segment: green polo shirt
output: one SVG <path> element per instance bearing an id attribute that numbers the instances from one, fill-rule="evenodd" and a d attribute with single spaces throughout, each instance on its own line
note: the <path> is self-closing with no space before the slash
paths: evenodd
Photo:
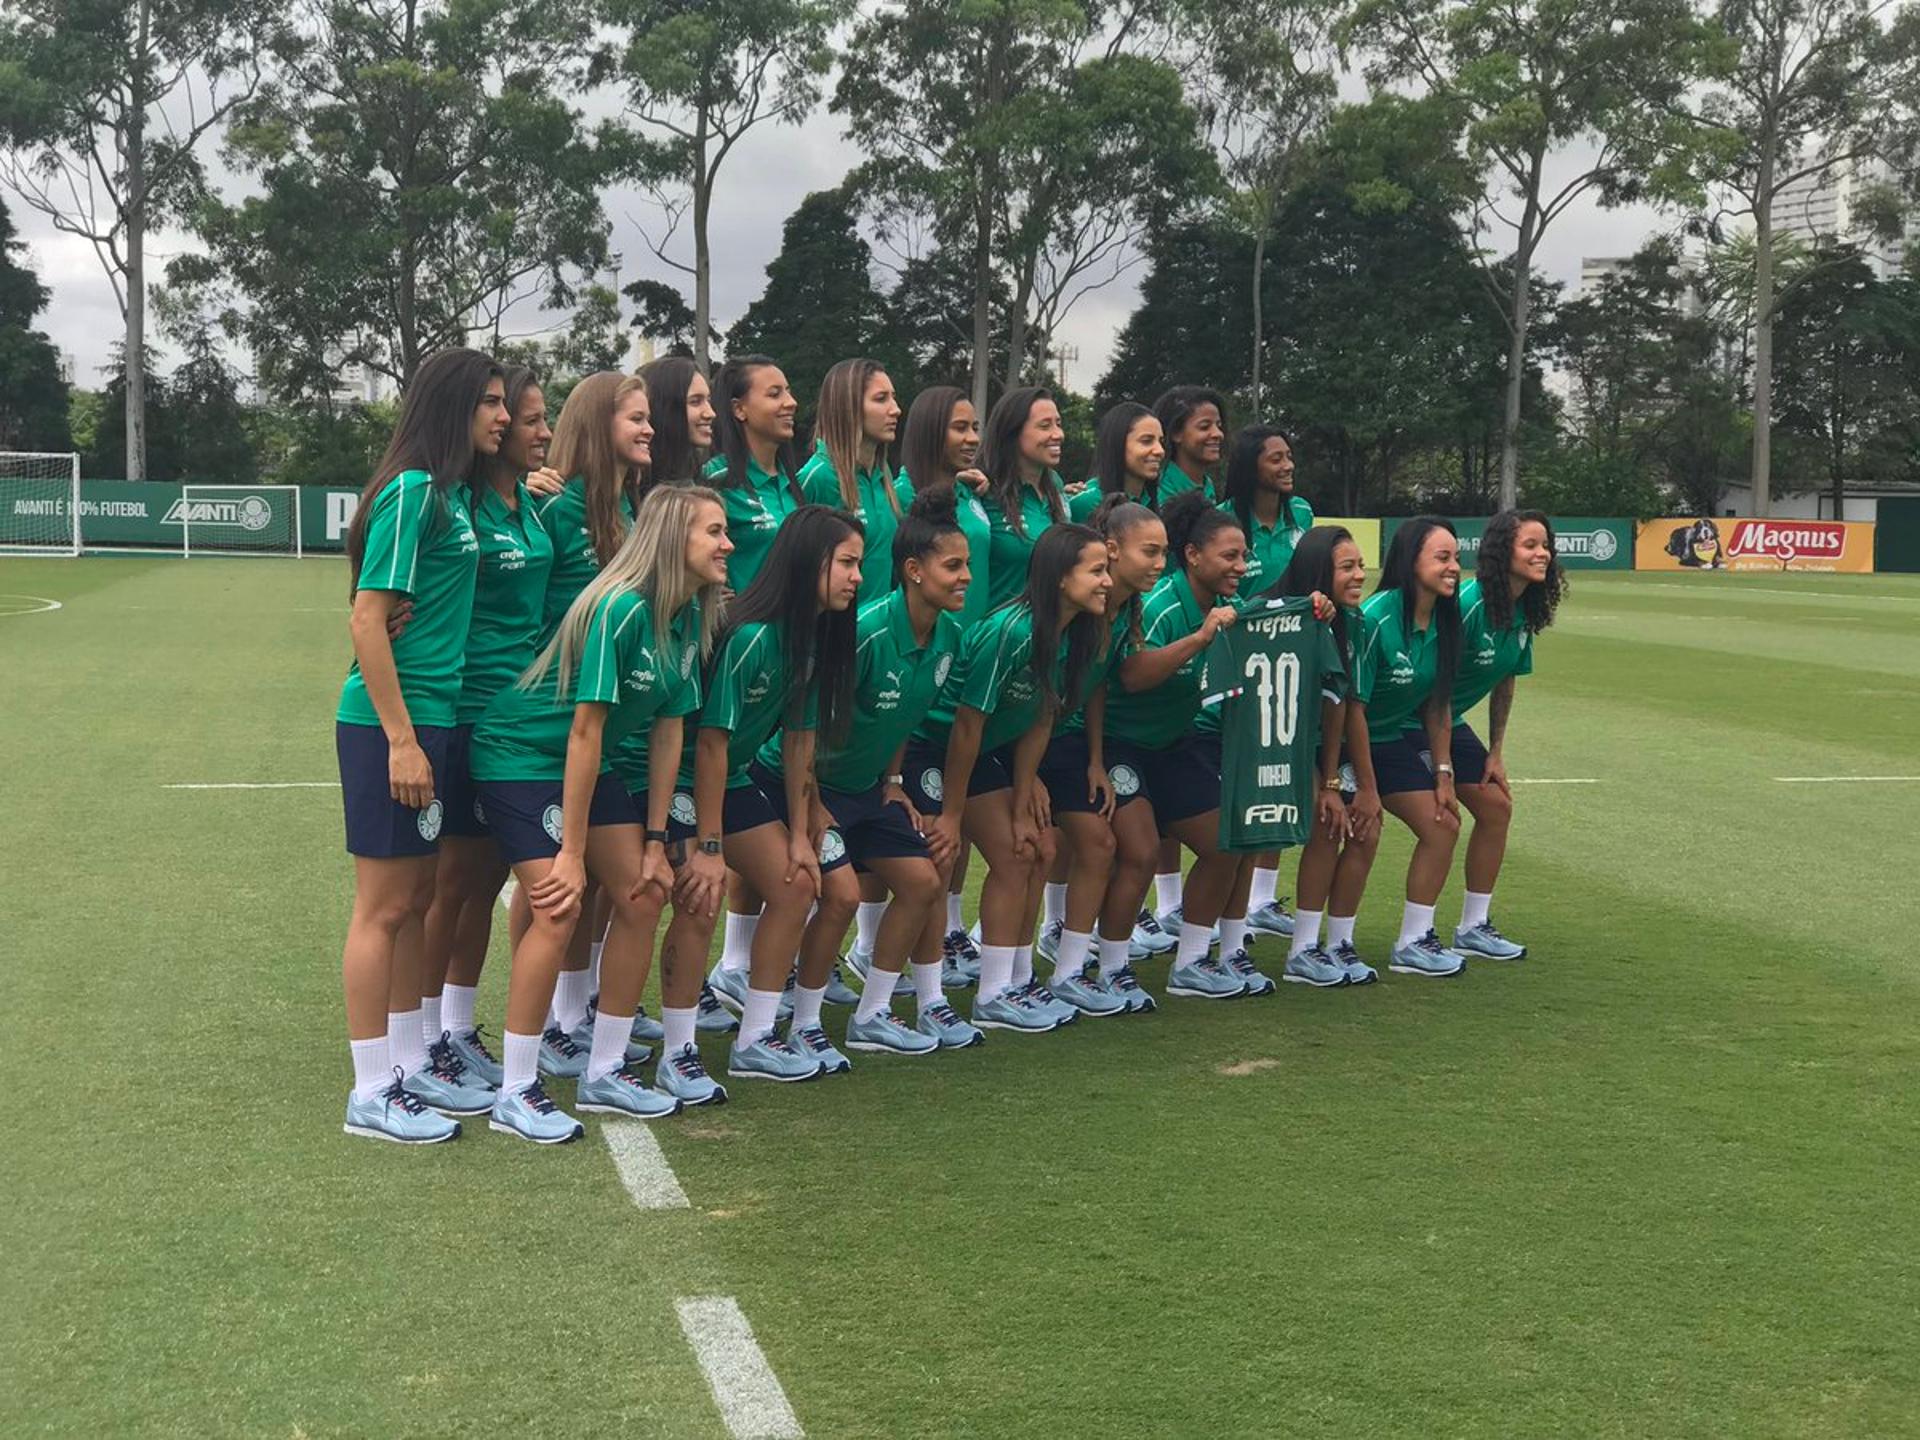
<path id="1" fill-rule="evenodd" d="M 909 507 L 912 497 L 901 476 L 890 477 L 877 467 L 859 472 L 856 482 L 858 501 L 854 513 L 864 522 L 865 536 L 862 578 L 857 603 L 862 606 L 887 595 L 892 589 L 892 547 L 900 516 Z M 845 508 L 838 478 L 823 442 L 816 442 L 815 451 L 798 476 L 804 492 L 816 503 Z"/>
<path id="2" fill-rule="evenodd" d="M 1458 595 L 1462 613 L 1462 641 L 1452 696 L 1452 721 L 1457 723 L 1507 678 L 1530 675 L 1533 669 L 1533 638 L 1526 630 L 1523 615 L 1517 605 L 1509 625 L 1503 631 L 1493 631 L 1489 625 L 1480 581 L 1476 579 L 1464 583 Z"/>
<path id="3" fill-rule="evenodd" d="M 589 622 L 577 670 L 563 696 L 557 664 L 531 690 L 512 685 L 495 696 L 474 727 L 470 760 L 474 778 L 487 781 L 563 780 L 569 736 L 576 704 L 599 703 L 610 706 L 602 735 L 601 774 L 612 770 L 612 758 L 624 740 L 657 717 L 689 714 L 699 707 L 698 618 L 690 605 L 670 625 L 668 644 L 659 645 L 650 601 L 635 591 L 623 590 L 600 599 Z"/>
<path id="4" fill-rule="evenodd" d="M 650 783 L 651 721 L 630 730 L 609 753 L 610 768 L 629 791 L 636 794 L 645 793 Z M 698 639 L 701 627 L 701 610 L 697 599 L 690 602 L 672 631 L 678 637 L 683 625 L 694 653 L 692 664 L 695 686 L 694 708 L 690 710 L 659 712 L 665 715 L 688 715 L 696 712 L 699 704 L 700 661 L 698 655 Z M 691 740 L 691 725 L 683 731 L 683 745 Z"/>
<path id="5" fill-rule="evenodd" d="M 777 623 L 757 622 L 739 626 L 729 635 L 715 661 L 698 727 L 724 730 L 729 733 L 727 789 L 738 788 L 749 783 L 748 766 L 762 746 L 782 725 L 781 703 L 788 682 L 783 627 Z M 796 728 L 810 730 L 817 726 L 817 690 L 807 686 Z M 690 733 L 679 781 L 684 786 L 693 784 L 694 737 Z"/>
<path id="6" fill-rule="evenodd" d="M 1206 655 L 1203 648 L 1166 680 L 1149 691 L 1128 691 L 1119 683 L 1109 688 L 1106 711 L 1107 733 L 1149 748 L 1165 749 L 1192 729 L 1199 710 Z M 1145 598 L 1142 615 L 1142 651 L 1164 647 L 1200 630 L 1209 610 L 1200 603 L 1184 570 L 1174 570 L 1163 578 Z"/>
<path id="7" fill-rule="evenodd" d="M 961 706 L 980 711 L 986 718 L 979 750 L 982 755 L 1017 739 L 1034 725 L 1040 714 L 1041 698 L 1032 672 L 1033 618 L 1029 607 L 1017 603 L 992 611 L 986 622 L 965 634 L 957 659 L 931 708 L 913 731 L 915 738 L 944 749 L 948 741 L 956 709 Z M 1066 645 L 1063 635 L 1051 677 L 1056 688 L 1063 682 Z"/>
<path id="8" fill-rule="evenodd" d="M 837 750 L 820 750 L 815 756 L 815 776 L 821 786 L 850 793 L 865 792 L 880 784 L 916 722 L 926 715 L 949 674 L 961 645 L 961 627 L 955 615 L 940 611 L 926 645 L 920 645 L 914 633 L 905 591 L 897 590 L 860 608 L 857 623 L 856 713 L 847 741 Z M 782 772 L 778 733 L 763 745 L 758 759 L 771 770 Z"/>
<path id="9" fill-rule="evenodd" d="M 768 475 L 750 455 L 746 465 L 746 483 L 736 486 L 726 484 L 727 468 L 725 456 L 717 455 L 705 466 L 704 479 L 721 495 L 729 537 L 735 548 L 728 558 L 728 587 L 737 594 L 745 591 L 764 564 L 781 524 L 804 502 L 795 496 L 792 479 Z"/>
<path id="10" fill-rule="evenodd" d="M 1421 729 L 1420 711 L 1434 689 L 1437 663 L 1435 628 L 1431 621 L 1425 629 L 1408 631 L 1403 625 L 1401 595 L 1397 589 L 1375 592 L 1362 606 L 1361 636 L 1357 643 L 1355 695 L 1366 704 L 1370 739 L 1388 740 L 1405 729 Z M 1360 689 L 1362 675 L 1368 688 Z"/>
<path id="11" fill-rule="evenodd" d="M 1180 494 L 1196 488 L 1203 488 L 1209 500 L 1217 499 L 1217 488 L 1210 474 L 1204 475 L 1198 485 L 1172 460 L 1168 460 L 1164 465 L 1158 484 L 1158 505 L 1163 508 L 1168 501 Z"/>
<path id="12" fill-rule="evenodd" d="M 391 642 L 393 660 L 408 713 L 414 725 L 449 727 L 456 723 L 476 582 L 479 544 L 471 522 L 467 489 L 463 484 L 437 490 L 428 472 L 410 469 L 393 478 L 372 498 L 357 589 L 403 593 L 413 600 L 413 614 L 404 632 Z M 380 725 L 355 659 L 343 686 L 335 717 L 341 724 Z"/>
<path id="13" fill-rule="evenodd" d="M 457 724 L 472 725 L 495 695 L 515 682 L 537 655 L 543 627 L 545 596 L 555 553 L 551 537 L 534 516 L 531 496 L 523 483 L 516 482 L 513 506 L 491 485 L 482 486 L 471 517 L 479 545 L 479 564 L 461 688 L 456 714 Z"/>
<path id="14" fill-rule="evenodd" d="M 1128 618 L 1124 610 L 1110 618 L 1106 653 L 1096 660 L 1088 682 L 1087 699 L 1101 685 L 1107 686 L 1109 698 L 1121 690 L 1116 677 L 1120 665 L 1131 652 Z M 1078 732 L 1085 729 L 1085 701 L 1057 724 L 1055 733 Z"/>
<path id="15" fill-rule="evenodd" d="M 533 499 L 533 513 L 552 540 L 553 557 L 544 603 L 541 642 L 549 640 L 572 603 L 599 572 L 600 564 L 587 522 L 586 479 L 575 475 L 555 495 Z M 619 505 L 625 523 L 630 526 L 634 515 L 630 498 L 623 493 Z"/>
<path id="16" fill-rule="evenodd" d="M 1243 605 L 1257 602 L 1267 588 L 1277 582 L 1290 562 L 1299 539 L 1313 525 L 1314 515 L 1305 499 L 1296 495 L 1288 498 L 1273 526 L 1265 526 L 1256 515 L 1252 517 L 1248 535 L 1247 572 L 1240 582 L 1238 593 Z M 1235 513 L 1230 502 L 1218 507 L 1231 515 Z"/>
<path id="17" fill-rule="evenodd" d="M 1046 498 L 1040 490 L 1023 484 L 1020 490 L 1020 516 L 1025 534 L 1017 533 L 991 495 L 980 501 L 990 525 L 990 555 L 988 577 L 989 609 L 997 608 L 1006 601 L 1024 592 L 1031 553 L 1041 534 L 1054 523 Z M 1041 483 L 1059 492 L 1060 480 L 1056 473 L 1048 470 Z"/>
<path id="18" fill-rule="evenodd" d="M 1089 479 L 1086 488 L 1069 498 L 1068 506 L 1071 519 L 1080 524 L 1091 524 L 1093 513 L 1106 498 L 1106 492 L 1102 490 L 1098 479 Z M 1138 503 L 1154 508 L 1143 495 L 1130 497 Z"/>

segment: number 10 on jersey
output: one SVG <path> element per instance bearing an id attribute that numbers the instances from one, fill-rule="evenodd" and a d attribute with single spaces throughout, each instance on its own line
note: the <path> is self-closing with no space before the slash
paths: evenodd
<path id="1" fill-rule="evenodd" d="M 1298 655 L 1289 652 L 1274 656 L 1257 652 L 1246 656 L 1243 672 L 1257 696 L 1260 732 L 1259 744 L 1262 748 L 1291 745 L 1295 737 L 1299 715 L 1300 665 Z"/>

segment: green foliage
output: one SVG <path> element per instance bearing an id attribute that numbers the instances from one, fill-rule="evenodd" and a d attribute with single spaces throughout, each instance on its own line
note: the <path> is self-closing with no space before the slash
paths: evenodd
<path id="1" fill-rule="evenodd" d="M 1521 504 L 1559 515 L 1630 515 L 1644 520 L 1669 513 L 1670 501 L 1644 465 L 1627 452 L 1597 451 L 1580 444 L 1552 447 L 1532 457 L 1521 486 Z"/>
<path id="2" fill-rule="evenodd" d="M 13 224 L 4 204 L 0 204 L 0 449 L 64 451 L 72 445 L 67 387 L 59 372 L 59 356 L 45 333 L 32 327 L 34 319 L 47 304 L 50 294 L 34 273 L 14 258 L 24 248 L 14 237 Z"/>

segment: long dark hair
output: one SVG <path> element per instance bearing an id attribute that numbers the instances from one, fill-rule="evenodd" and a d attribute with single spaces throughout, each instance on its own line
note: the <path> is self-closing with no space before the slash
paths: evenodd
<path id="1" fill-rule="evenodd" d="M 951 481 L 945 461 L 947 430 L 956 405 L 969 397 L 961 388 L 949 386 L 936 386 L 919 392 L 907 413 L 902 430 L 901 453 L 902 467 L 916 493 L 929 486 Z"/>
<path id="2" fill-rule="evenodd" d="M 1104 545 L 1103 537 L 1085 525 L 1069 522 L 1050 526 L 1039 538 L 1031 552 L 1025 591 L 1017 602 L 1029 608 L 1033 621 L 1033 641 L 1030 665 L 1042 703 L 1056 715 L 1069 714 L 1084 702 L 1086 682 L 1108 636 L 1103 618 L 1084 611 L 1066 626 L 1067 650 L 1061 688 L 1056 692 L 1051 676 L 1056 633 L 1061 625 L 1061 582 L 1074 569 L 1087 545 Z"/>
<path id="3" fill-rule="evenodd" d="M 1049 390 L 1029 386 L 1010 389 L 994 404 L 984 428 L 978 464 L 989 480 L 988 496 L 999 507 L 1013 533 L 1025 537 L 1020 491 L 1025 484 L 1020 471 L 1019 437 L 1036 403 L 1055 399 Z M 1045 475 L 1039 488 L 1047 503 L 1052 523 L 1058 525 L 1069 518 L 1058 487 Z"/>
<path id="4" fill-rule="evenodd" d="M 1317 592 L 1331 597 L 1334 590 L 1334 556 L 1339 543 L 1354 543 L 1351 532 L 1339 525 L 1317 525 L 1306 532 L 1299 541 L 1288 564 L 1275 582 L 1263 593 L 1263 598 L 1300 598 Z M 1347 628 L 1345 608 L 1336 604 L 1330 625 L 1344 670 L 1350 675 L 1352 670 L 1351 641 Z"/>
<path id="5" fill-rule="evenodd" d="M 1109 492 L 1088 519 L 1088 524 L 1105 539 L 1115 541 L 1145 522 L 1158 521 L 1159 517 L 1145 505 L 1121 493 Z M 1142 624 L 1143 596 L 1136 592 L 1126 603 L 1126 632 L 1129 643 L 1137 648 L 1141 644 L 1143 636 Z"/>
<path id="6" fill-rule="evenodd" d="M 904 582 L 904 564 L 911 559 L 925 559 L 947 536 L 962 534 L 957 517 L 958 498 L 953 484 L 936 484 L 917 492 L 899 521 L 892 541 L 891 566 L 892 585 L 898 589 Z"/>
<path id="7" fill-rule="evenodd" d="M 1108 409 L 1098 423 L 1093 456 L 1093 474 L 1103 495 L 1126 495 L 1127 467 L 1126 463 L 1127 443 L 1133 426 L 1142 418 L 1153 418 L 1153 413 L 1147 406 L 1124 400 Z M 1139 500 L 1149 509 L 1158 505 L 1159 478 L 1157 474 L 1145 482 Z"/>
<path id="8" fill-rule="evenodd" d="M 1170 500 L 1160 513 L 1168 534 L 1168 556 L 1170 563 L 1183 571 L 1187 568 L 1186 549 L 1190 546 L 1202 550 L 1220 530 L 1241 528 L 1232 515 L 1216 507 L 1203 491 L 1196 489 L 1183 492 Z"/>
<path id="9" fill-rule="evenodd" d="M 1543 581 L 1529 583 L 1518 599 L 1527 634 L 1536 635 L 1551 625 L 1558 606 L 1569 590 L 1568 578 L 1558 559 L 1556 537 L 1547 514 L 1535 509 L 1512 509 L 1499 512 L 1487 522 L 1481 541 L 1476 572 L 1490 629 L 1505 630 L 1512 624 L 1515 603 L 1508 581 L 1512 553 L 1521 525 L 1538 522 L 1545 530 L 1551 558 Z"/>
<path id="10" fill-rule="evenodd" d="M 1260 489 L 1259 460 L 1268 439 L 1278 438 L 1292 445 L 1288 434 L 1278 427 L 1266 424 L 1244 426 L 1233 436 L 1221 496 L 1248 535 L 1252 537 L 1254 524 L 1253 502 Z M 1293 529 L 1292 494 L 1282 494 L 1278 519 L 1284 528 Z"/>
<path id="11" fill-rule="evenodd" d="M 1213 404 L 1224 427 L 1228 408 L 1221 393 L 1209 387 L 1194 385 L 1177 385 L 1168 389 L 1154 402 L 1153 410 L 1163 427 L 1168 463 L 1177 463 L 1177 437 L 1193 413 L 1204 404 Z"/>
<path id="12" fill-rule="evenodd" d="M 441 501 L 434 527 L 445 522 L 444 494 L 450 487 L 468 482 L 477 467 L 472 437 L 475 413 L 491 381 L 502 376 L 502 368 L 486 354 L 464 347 L 439 350 L 422 361 L 404 395 L 393 432 L 371 479 L 363 489 L 345 539 L 350 566 L 350 589 L 356 589 L 364 555 L 366 531 L 374 500 L 388 483 L 407 470 L 428 472 Z"/>
<path id="13" fill-rule="evenodd" d="M 509 418 L 509 435 L 516 420 L 519 406 L 529 388 L 538 388 L 540 383 L 534 369 L 521 365 L 503 366 L 505 408 Z M 481 457 L 468 484 L 476 499 L 482 486 L 490 483 L 497 478 L 518 479 L 518 475 L 507 475 L 508 463 L 504 456 L 505 446 L 504 440 L 500 451 L 491 457 Z"/>
<path id="14" fill-rule="evenodd" d="M 761 353 L 728 358 L 713 378 L 712 389 L 716 413 L 715 430 L 716 448 L 726 461 L 724 474 L 714 477 L 715 488 L 736 488 L 747 484 L 750 452 L 746 428 L 733 414 L 733 403 L 746 395 L 751 387 L 753 373 L 760 368 L 778 367 L 778 362 Z M 793 442 L 787 439 L 778 446 L 775 464 L 776 478 L 786 483 L 796 502 L 804 503 L 805 498 L 797 479 L 799 460 Z"/>
<path id="15" fill-rule="evenodd" d="M 646 479 L 646 485 L 698 483 L 706 459 L 693 444 L 687 423 L 686 404 L 692 381 L 701 373 L 694 359 L 672 355 L 649 362 L 637 372 L 646 384 L 654 433 L 650 444 L 651 462 Z"/>
<path id="16" fill-rule="evenodd" d="M 1421 515 L 1404 522 L 1395 532 L 1383 560 L 1381 575 L 1375 593 L 1397 589 L 1401 598 L 1401 625 L 1404 640 L 1411 640 L 1418 596 L 1417 561 L 1427 539 L 1436 528 L 1458 538 L 1451 522 L 1439 516 Z M 1423 709 L 1430 709 L 1436 705 L 1450 707 L 1453 682 L 1457 669 L 1461 640 L 1461 617 L 1457 593 L 1452 596 L 1435 596 L 1432 617 L 1438 643 L 1434 689 Z"/>
<path id="17" fill-rule="evenodd" d="M 779 701 L 782 725 L 799 724 L 808 687 L 818 688 L 818 732 L 822 745 L 842 744 L 855 714 L 856 607 L 837 612 L 824 609 L 819 602 L 820 577 L 838 546 L 851 536 L 864 534 L 864 526 L 848 512 L 809 503 L 798 508 L 782 522 L 764 564 L 746 590 L 731 603 L 712 655 L 718 657 L 732 633 L 747 623 L 770 623 L 781 627 L 788 683 Z M 706 679 L 712 685 L 714 662 L 710 662 Z"/>

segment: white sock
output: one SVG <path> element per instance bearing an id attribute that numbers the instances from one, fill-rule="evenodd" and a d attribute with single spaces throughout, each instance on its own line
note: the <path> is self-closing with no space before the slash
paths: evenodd
<path id="1" fill-rule="evenodd" d="M 625 1062 L 625 1054 L 633 1022 L 633 1015 L 620 1016 L 610 1015 L 605 1010 L 597 1010 L 595 1015 L 589 1060 L 585 1074 L 587 1080 L 597 1080 L 618 1070 Z"/>
<path id="2" fill-rule="evenodd" d="M 663 1042 L 664 1054 L 668 1056 L 678 1055 L 685 1047 L 694 1043 L 698 1011 L 696 1007 L 677 1009 L 663 1006 L 660 1013 L 665 1034 Z"/>
<path id="3" fill-rule="evenodd" d="M 947 899 L 947 932 L 964 931 L 965 927 L 962 904 L 964 898 L 961 894 L 949 892 Z"/>
<path id="4" fill-rule="evenodd" d="M 583 969 L 575 971 L 562 970 L 557 976 L 553 1006 L 553 1014 L 560 1029 L 570 1034 L 586 1022 L 588 1001 L 592 994 L 590 972 Z"/>
<path id="5" fill-rule="evenodd" d="M 869 969 L 856 1013 L 856 1019 L 860 1021 L 869 1020 L 889 1008 L 899 977 L 898 973 L 886 971 L 875 966 Z M 935 965 L 936 981 L 939 967 Z"/>
<path id="6" fill-rule="evenodd" d="M 796 983 L 794 990 L 794 1007 L 790 1029 L 795 1032 L 819 1026 L 821 1022 L 821 1011 L 826 987 L 810 988 Z"/>
<path id="7" fill-rule="evenodd" d="M 537 1076 L 538 1058 L 541 1039 L 540 1035 L 519 1035 L 507 1030 L 502 1037 L 502 1065 L 504 1073 L 501 1094 L 512 1094 L 535 1082 Z"/>
<path id="8" fill-rule="evenodd" d="M 1357 916 L 1340 916 L 1328 914 L 1326 921 L 1327 929 L 1326 947 L 1331 950 L 1343 944 L 1351 944 Z"/>
<path id="9" fill-rule="evenodd" d="M 748 969 L 753 938 L 760 919 L 759 915 L 739 915 L 729 910 L 725 914 L 723 946 L 719 967 L 731 971 L 744 971 Z"/>
<path id="10" fill-rule="evenodd" d="M 1180 871 L 1155 874 L 1156 911 L 1161 914 L 1165 914 L 1181 903 L 1183 882 Z"/>
<path id="11" fill-rule="evenodd" d="M 1098 942 L 1099 970 L 1102 977 L 1111 978 L 1128 965 L 1130 960 L 1130 939 L 1111 940 L 1102 935 Z"/>
<path id="12" fill-rule="evenodd" d="M 1256 866 L 1253 871 L 1248 904 L 1250 913 L 1265 905 L 1276 901 L 1278 870 Z"/>
<path id="13" fill-rule="evenodd" d="M 1033 945 L 1027 944 L 1015 947 L 1011 979 L 1011 983 L 1015 988 L 1024 987 L 1033 980 Z"/>
<path id="14" fill-rule="evenodd" d="M 388 1038 L 381 1036 L 372 1039 L 350 1041 L 355 1080 L 354 1092 L 357 1097 L 363 1099 L 375 1098 L 391 1084 L 393 1079 Z"/>
<path id="15" fill-rule="evenodd" d="M 591 942 L 588 972 L 590 979 L 590 993 L 597 993 L 600 987 L 601 963 L 605 940 Z"/>
<path id="16" fill-rule="evenodd" d="M 911 964 L 912 978 L 917 1001 L 918 1013 L 923 1014 L 931 1007 L 946 1003 L 942 986 L 942 964 L 938 962 L 923 963 L 915 962 Z"/>
<path id="17" fill-rule="evenodd" d="M 855 920 L 856 930 L 855 949 L 865 956 L 872 956 L 876 934 L 887 906 L 885 900 L 877 902 L 860 902 L 857 908 Z"/>
<path id="18" fill-rule="evenodd" d="M 981 968 L 976 991 L 976 1001 L 992 1000 L 1011 988 L 1016 947 L 1005 946 L 981 945 Z"/>
<path id="19" fill-rule="evenodd" d="M 783 991 L 779 989 L 761 990 L 750 987 L 747 991 L 737 1044 L 750 1044 L 772 1034 Z"/>
<path id="20" fill-rule="evenodd" d="M 428 996 L 422 998 L 421 1009 L 423 1038 L 425 1043 L 430 1046 L 441 1038 L 442 1030 L 442 1000 L 440 996 Z"/>
<path id="21" fill-rule="evenodd" d="M 1296 956 L 1318 943 L 1324 913 L 1318 910 L 1310 911 L 1301 909 L 1294 912 L 1294 929 L 1289 949 L 1289 958 Z"/>
<path id="22" fill-rule="evenodd" d="M 1068 978 L 1079 978 L 1084 970 L 1092 944 L 1092 934 L 1063 929 L 1059 942 L 1055 967 L 1051 983 L 1057 985 Z"/>
<path id="23" fill-rule="evenodd" d="M 1488 920 L 1492 896 L 1491 892 L 1479 893 L 1468 890 L 1464 895 L 1460 928 L 1464 930 L 1470 930 Z"/>
<path id="24" fill-rule="evenodd" d="M 409 1012 L 388 1012 L 388 1040 L 390 1065 L 400 1067 L 404 1077 L 411 1077 L 426 1066 L 428 1058 L 423 1037 L 421 1012 L 417 1009 Z"/>
<path id="25" fill-rule="evenodd" d="M 1049 926 L 1056 922 L 1064 924 L 1067 887 L 1064 883 L 1047 882 L 1044 889 L 1042 926 Z"/>
<path id="26" fill-rule="evenodd" d="M 442 1022 L 449 1033 L 456 1035 L 465 1035 L 474 1029 L 474 1018 L 478 987 L 462 986 L 450 982 L 444 985 L 441 998 Z"/>
<path id="27" fill-rule="evenodd" d="M 1395 948 L 1409 944 L 1425 935 L 1433 926 L 1436 907 L 1429 905 L 1419 905 L 1410 901 L 1405 903 L 1400 935 Z"/>
<path id="28" fill-rule="evenodd" d="M 1211 927 L 1182 921 L 1178 935 L 1175 966 L 1182 966 L 1205 959 L 1211 946 Z"/>
<path id="29" fill-rule="evenodd" d="M 1246 918 L 1231 919 L 1223 916 L 1220 922 L 1221 936 L 1220 949 L 1222 957 L 1230 957 L 1245 950 L 1245 942 L 1249 926 Z"/>

